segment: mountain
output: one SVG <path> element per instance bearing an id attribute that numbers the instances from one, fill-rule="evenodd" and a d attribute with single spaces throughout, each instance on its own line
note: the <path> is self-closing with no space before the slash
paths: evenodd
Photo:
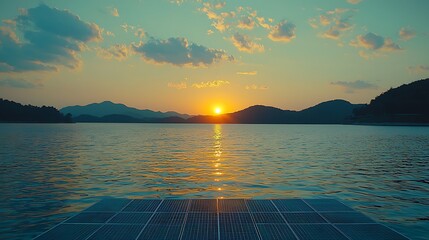
<path id="1" fill-rule="evenodd" d="M 375 98 L 369 104 L 355 110 L 354 113 L 354 121 L 359 122 L 374 122 L 372 123 L 389 122 L 416 123 L 429 123 L 429 79 L 423 79 L 388 90 Z"/>
<path id="2" fill-rule="evenodd" d="M 22 105 L 22 104 L 0 98 L 0 122 L 7 122 L 46 123 L 72 123 L 71 115 L 64 115 L 57 110 L 57 108 L 44 106 L 40 107 L 29 105 Z"/>
<path id="3" fill-rule="evenodd" d="M 273 124 L 296 123 L 328 124 L 343 123 L 347 123 L 352 116 L 354 109 L 363 106 L 358 104 L 352 104 L 344 100 L 334 100 L 330 101 L 324 102 L 312 107 L 299 111 L 283 110 L 278 108 L 267 106 L 258 105 L 252 106 L 237 112 L 215 116 L 197 116 L 189 118 L 186 122 L 193 123 L 237 123 L 260 124 Z"/>
<path id="4" fill-rule="evenodd" d="M 62 113 L 66 114 L 70 113 L 75 119 L 81 115 L 89 115 L 95 117 L 102 117 L 110 115 L 123 115 L 138 119 L 156 118 L 179 117 L 185 119 L 189 118 L 190 116 L 186 114 L 180 114 L 176 112 L 157 112 L 150 110 L 142 110 L 130 107 L 123 104 L 114 103 L 110 101 L 106 101 L 99 103 L 93 103 L 88 105 L 82 106 L 73 106 L 65 107 L 60 110 Z"/>

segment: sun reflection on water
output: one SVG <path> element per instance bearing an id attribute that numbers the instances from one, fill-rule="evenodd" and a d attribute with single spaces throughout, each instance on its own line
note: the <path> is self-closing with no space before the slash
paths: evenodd
<path id="1" fill-rule="evenodd" d="M 222 156 L 222 126 L 219 124 L 215 124 L 213 128 L 213 139 L 214 141 L 213 146 L 214 150 L 213 154 L 214 158 L 214 162 L 213 167 L 215 176 L 222 176 L 223 174 L 221 166 L 221 162 L 223 161 Z M 221 193 L 223 184 L 222 183 L 222 179 L 218 178 L 213 178 L 214 182 L 218 184 L 217 185 L 216 190 Z M 218 196 L 218 198 L 223 198 L 222 196 Z"/>

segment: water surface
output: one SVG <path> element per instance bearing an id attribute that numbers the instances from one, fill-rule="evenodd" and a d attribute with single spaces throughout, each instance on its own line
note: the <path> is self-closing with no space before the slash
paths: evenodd
<path id="1" fill-rule="evenodd" d="M 155 198 L 316 198 L 324 197 L 337 198 L 374 219 L 380 221 L 414 239 L 425 239 L 429 234 L 429 127 L 357 126 L 329 125 L 262 125 L 158 124 L 0 124 L 0 239 L 30 239 L 76 212 L 80 211 L 104 197 Z"/>

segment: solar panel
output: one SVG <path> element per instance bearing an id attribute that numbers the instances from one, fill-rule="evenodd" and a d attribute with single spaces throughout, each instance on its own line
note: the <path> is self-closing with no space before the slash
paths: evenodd
<path id="1" fill-rule="evenodd" d="M 303 200 L 299 199 L 276 199 L 274 200 L 271 201 L 276 205 L 280 212 L 301 212 L 314 211 L 313 209 L 306 204 Z"/>
<path id="2" fill-rule="evenodd" d="M 124 212 L 120 212 L 111 219 L 108 223 L 112 223 L 131 224 L 138 224 L 142 225 L 146 224 L 152 215 L 152 213 L 140 213 L 134 212 L 136 213 Z"/>
<path id="3" fill-rule="evenodd" d="M 131 201 L 123 210 L 123 211 L 128 212 L 154 212 L 157 208 L 161 202 L 161 200 L 150 200 L 140 199 L 136 199 Z"/>
<path id="4" fill-rule="evenodd" d="M 181 199 L 182 200 L 176 199 L 174 200 L 164 200 L 159 207 L 157 211 L 158 212 L 187 212 L 190 201 L 191 200 L 187 200 Z"/>
<path id="5" fill-rule="evenodd" d="M 86 239 L 99 228 L 103 225 L 100 224 L 60 224 L 53 228 L 36 238 L 34 239 L 37 240 L 59 240 L 57 239 L 66 240 L 81 240 Z"/>
<path id="6" fill-rule="evenodd" d="M 189 211 L 192 212 L 217 212 L 217 200 L 215 199 L 192 199 L 191 202 Z"/>
<path id="7" fill-rule="evenodd" d="M 248 212 L 247 206 L 246 205 L 244 199 L 222 199 L 218 200 L 218 208 L 219 212 Z"/>
<path id="8" fill-rule="evenodd" d="M 298 237 L 299 239 L 314 240 L 346 240 L 349 239 L 342 234 L 330 224 L 290 224 L 291 227 Z"/>
<path id="9" fill-rule="evenodd" d="M 374 221 L 368 217 L 361 213 L 357 212 L 322 212 L 321 215 L 326 218 L 329 222 L 334 223 L 374 223 Z"/>
<path id="10" fill-rule="evenodd" d="M 83 212 L 67 220 L 66 223 L 104 223 L 108 221 L 111 217 L 115 215 L 115 213 L 111 212 Z"/>
<path id="11" fill-rule="evenodd" d="M 108 199 L 104 199 L 96 203 L 85 210 L 86 211 L 93 211 L 100 212 L 104 211 L 111 212 L 115 212 L 119 211 L 131 201 L 130 199 L 116 198 L 106 198 Z"/>
<path id="12" fill-rule="evenodd" d="M 300 213 L 282 213 L 287 222 L 292 224 L 295 223 L 326 223 L 326 222 L 318 213 L 314 212 L 302 212 Z"/>
<path id="13" fill-rule="evenodd" d="M 136 238 L 143 228 L 143 225 L 113 225 L 107 224 L 109 225 L 105 225 L 95 232 L 88 240 L 104 240 L 108 239 L 123 240 L 127 240 L 136 239 Z"/>
<path id="14" fill-rule="evenodd" d="M 286 223 L 281 214 L 279 213 L 252 213 L 255 223 Z"/>
<path id="15" fill-rule="evenodd" d="M 335 226 L 339 229 L 345 234 L 349 237 L 354 240 L 368 240 L 372 239 L 383 240 L 407 240 L 407 238 L 385 226 L 380 224 L 336 224 Z"/>
<path id="16" fill-rule="evenodd" d="M 272 200 L 246 200 L 246 203 L 248 207 L 251 212 L 267 212 L 265 213 L 274 212 L 278 212 L 278 211 L 271 201 Z"/>
<path id="17" fill-rule="evenodd" d="M 294 234 L 290 228 L 287 224 L 257 224 L 257 227 L 261 236 L 262 240 L 271 240 L 288 239 L 292 240 L 297 239 Z"/>
<path id="18" fill-rule="evenodd" d="M 202 240 L 207 239 L 232 239 L 236 240 L 245 239 L 340 239 L 379 239 L 402 240 L 407 238 L 383 225 L 378 224 L 366 216 L 333 199 L 311 199 L 307 200 L 293 199 L 259 200 L 229 199 L 206 199 L 192 200 L 180 199 L 154 200 L 139 199 L 135 200 L 119 199 L 105 199 L 78 214 L 37 237 L 38 240 L 53 239 L 174 239 Z"/>
<path id="19" fill-rule="evenodd" d="M 306 202 L 317 211 L 354 211 L 353 209 L 334 199 L 308 199 L 304 201 Z"/>

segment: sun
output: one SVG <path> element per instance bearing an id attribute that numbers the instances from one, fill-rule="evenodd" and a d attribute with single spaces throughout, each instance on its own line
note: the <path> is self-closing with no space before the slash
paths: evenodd
<path id="1" fill-rule="evenodd" d="M 222 109 L 219 107 L 215 107 L 214 109 L 214 113 L 217 115 L 221 114 L 222 113 Z"/>

